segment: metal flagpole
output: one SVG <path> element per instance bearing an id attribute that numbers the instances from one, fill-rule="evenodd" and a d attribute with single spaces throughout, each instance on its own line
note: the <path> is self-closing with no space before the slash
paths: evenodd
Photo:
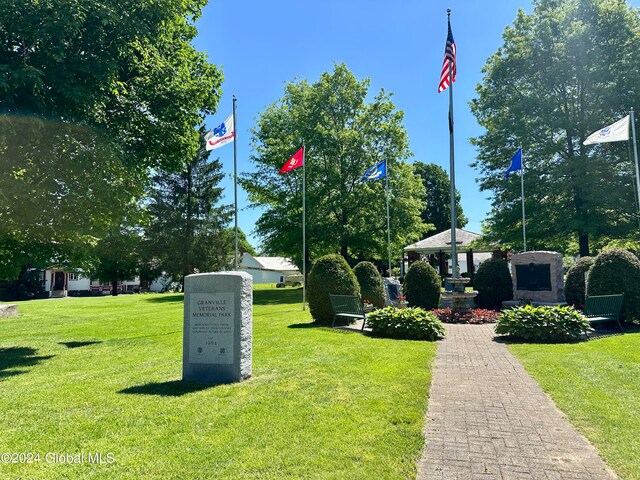
<path id="1" fill-rule="evenodd" d="M 237 131 L 238 131 L 236 119 L 236 98 L 233 94 L 233 115 L 234 137 L 234 201 L 235 223 L 235 227 L 234 229 L 235 233 L 234 268 L 237 272 L 238 268 L 238 211 L 237 178 Z"/>
<path id="2" fill-rule="evenodd" d="M 391 255 L 390 234 L 390 224 L 389 201 L 389 185 L 388 181 L 389 173 L 389 168 L 388 161 L 385 159 L 385 163 L 386 199 L 387 226 L 388 240 L 388 277 L 392 277 L 391 270 Z"/>
<path id="3" fill-rule="evenodd" d="M 451 245 L 452 267 L 452 277 L 459 277 L 457 265 L 456 224 L 457 226 L 457 214 L 455 206 L 455 178 L 454 155 L 453 100 L 453 62 L 450 61 L 449 66 L 449 120 L 450 142 L 450 172 L 451 194 Z M 450 24 L 450 17 L 451 9 L 447 9 L 448 21 L 448 27 Z"/>
<path id="4" fill-rule="evenodd" d="M 527 251 L 526 234 L 525 206 L 524 193 L 524 185 L 523 181 L 524 175 L 524 156 L 522 147 L 520 147 L 521 159 L 521 171 L 520 175 L 521 181 L 521 190 L 522 212 L 523 239 L 524 251 L 525 252 Z"/>
<path id="5" fill-rule="evenodd" d="M 636 184 L 640 197 L 640 176 L 638 164 L 638 159 L 636 139 L 636 132 L 635 128 L 634 111 L 631 107 L 630 116 L 632 131 L 633 146 L 635 166 L 636 180 Z M 640 208 L 639 211 L 640 214 Z"/>
<path id="6" fill-rule="evenodd" d="M 306 149 L 303 141 L 303 153 L 302 157 L 303 167 L 303 196 L 302 200 L 303 206 L 303 214 L 302 219 L 303 227 L 302 231 L 303 241 L 302 257 L 303 267 L 303 312 L 306 308 L 306 282 L 307 278 L 306 273 L 306 157 Z"/>

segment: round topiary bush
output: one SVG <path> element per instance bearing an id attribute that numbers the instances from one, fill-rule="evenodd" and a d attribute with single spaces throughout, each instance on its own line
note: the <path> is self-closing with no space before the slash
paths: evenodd
<path id="1" fill-rule="evenodd" d="M 445 329 L 441 321 L 432 312 L 428 312 L 420 308 L 416 308 L 398 309 L 394 307 L 387 307 L 370 313 L 367 319 L 367 325 L 371 328 L 374 335 L 385 336 L 395 338 L 421 340 L 436 340 L 445 336 Z"/>
<path id="2" fill-rule="evenodd" d="M 359 263 L 354 267 L 353 272 L 357 279 L 361 291 L 362 299 L 367 301 L 377 308 L 383 308 L 385 303 L 384 287 L 382 277 L 373 263 L 365 261 Z"/>
<path id="3" fill-rule="evenodd" d="M 507 263 L 504 259 L 492 258 L 481 263 L 476 271 L 474 279 L 474 288 L 479 292 L 475 300 L 477 306 L 481 308 L 498 309 L 502 308 L 502 301 L 513 300 L 513 287 L 511 274 Z"/>
<path id="4" fill-rule="evenodd" d="M 565 282 L 565 298 L 567 303 L 575 307 L 580 307 L 584 306 L 585 294 L 585 275 L 594 263 L 595 258 L 593 257 L 586 256 L 581 258 L 568 270 Z"/>
<path id="5" fill-rule="evenodd" d="M 356 278 L 353 272 L 343 257 L 336 254 L 332 254 L 320 258 L 316 261 L 309 274 L 307 285 L 307 298 L 311 315 L 316 323 L 327 325 L 331 325 L 333 318 L 333 311 L 328 294 L 345 295 L 353 295 L 360 296 L 360 289 Z"/>
<path id="6" fill-rule="evenodd" d="M 632 319 L 640 319 L 640 261 L 631 253 L 625 250 L 615 248 L 603 251 L 595 258 L 594 263 L 589 272 L 587 288 L 587 295 L 625 294 L 621 315 L 623 322 Z"/>
<path id="7" fill-rule="evenodd" d="M 437 308 L 439 304 L 441 281 L 440 277 L 434 268 L 427 263 L 418 261 L 412 264 L 404 278 L 403 288 L 403 292 L 410 307 L 419 307 L 428 310 Z"/>

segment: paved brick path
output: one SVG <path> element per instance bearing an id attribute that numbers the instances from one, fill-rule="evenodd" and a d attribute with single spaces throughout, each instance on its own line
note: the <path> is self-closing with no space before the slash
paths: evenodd
<path id="1" fill-rule="evenodd" d="M 615 475 L 604 463 L 593 446 L 573 428 L 548 397 L 526 372 L 504 344 L 493 341 L 493 325 L 447 325 L 447 336 L 439 345 L 435 365 L 425 428 L 426 446 L 418 467 L 418 480 L 457 479 L 573 479 L 616 479 Z"/>

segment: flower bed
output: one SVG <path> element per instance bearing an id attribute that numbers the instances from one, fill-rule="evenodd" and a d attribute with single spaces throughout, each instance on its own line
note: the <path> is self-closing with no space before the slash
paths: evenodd
<path id="1" fill-rule="evenodd" d="M 500 315 L 500 312 L 488 309 L 471 309 L 465 312 L 454 312 L 449 308 L 443 308 L 441 309 L 437 309 L 431 310 L 439 320 L 445 323 L 483 324 L 486 323 L 495 323 Z"/>

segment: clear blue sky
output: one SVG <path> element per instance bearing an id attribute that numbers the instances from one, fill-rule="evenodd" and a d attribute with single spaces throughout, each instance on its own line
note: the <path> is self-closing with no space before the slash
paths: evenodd
<path id="1" fill-rule="evenodd" d="M 344 62 L 358 79 L 371 78 L 371 96 L 382 88 L 392 93 L 395 106 L 406 113 L 404 123 L 410 139 L 410 148 L 414 155 L 410 160 L 437 164 L 449 171 L 448 91 L 438 94 L 437 87 L 444 54 L 446 35 L 446 8 L 452 8 L 451 25 L 457 48 L 457 80 L 454 86 L 456 186 L 461 193 L 463 210 L 469 219 L 467 229 L 477 232 L 490 209 L 489 192 L 480 192 L 476 182 L 477 172 L 469 166 L 475 157 L 475 149 L 468 140 L 482 132 L 468 106 L 482 77 L 481 68 L 502 43 L 502 33 L 513 21 L 519 8 L 531 13 L 531 1 L 495 0 L 490 2 L 451 0 L 447 3 L 407 0 L 396 3 L 378 0 L 327 0 L 321 1 L 279 0 L 268 2 L 257 0 L 231 1 L 211 0 L 197 24 L 199 34 L 194 43 L 197 49 L 208 54 L 210 62 L 222 68 L 224 74 L 223 93 L 217 114 L 206 119 L 208 129 L 220 123 L 232 112 L 232 94 L 237 96 L 238 172 L 246 172 L 252 169 L 249 131 L 258 115 L 269 104 L 282 97 L 285 84 L 297 78 L 305 78 L 314 83 L 324 71 L 331 71 L 335 62 Z M 247 208 L 246 193 L 239 188 L 239 225 L 256 248 L 259 242 L 252 232 L 261 211 Z M 229 145 L 213 151 L 224 163 L 226 203 L 233 203 L 233 145 Z M 504 158 L 505 170 L 511 158 Z"/>

